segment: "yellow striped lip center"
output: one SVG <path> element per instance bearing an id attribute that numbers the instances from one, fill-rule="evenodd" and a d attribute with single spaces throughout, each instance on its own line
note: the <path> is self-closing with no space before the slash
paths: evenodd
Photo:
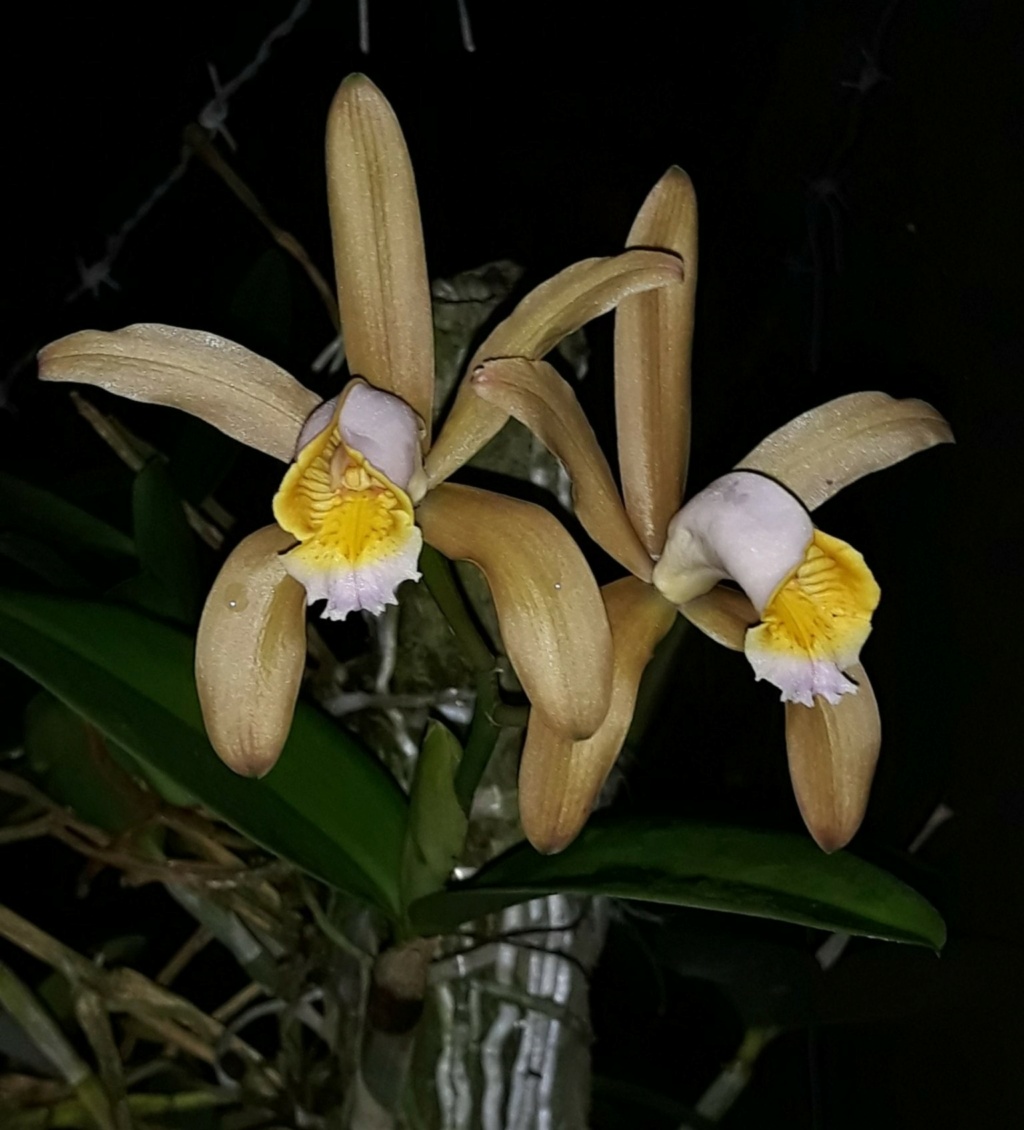
<path id="1" fill-rule="evenodd" d="M 403 544 L 414 521 L 412 504 L 407 494 L 367 461 L 361 453 L 343 443 L 337 426 L 341 403 L 330 426 L 313 439 L 300 452 L 285 477 L 273 503 L 275 517 L 281 527 L 295 536 L 302 543 L 291 552 L 309 565 L 326 569 L 341 564 L 358 567 L 391 555 Z"/>
<path id="2" fill-rule="evenodd" d="M 842 669 L 854 662 L 870 631 L 871 616 L 879 601 L 880 589 L 860 553 L 846 543 L 816 529 L 803 561 L 778 586 L 765 607 L 761 624 L 750 630 L 754 638 L 748 644 L 782 654 L 832 660 Z"/>

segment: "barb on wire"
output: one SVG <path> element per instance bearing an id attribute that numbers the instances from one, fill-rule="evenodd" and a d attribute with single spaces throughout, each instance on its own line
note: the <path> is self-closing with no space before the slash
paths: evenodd
<path id="1" fill-rule="evenodd" d="M 87 291 L 97 298 L 103 284 L 116 291 L 120 288 L 110 273 L 114 262 L 120 253 L 127 238 L 185 173 L 191 155 L 186 152 L 163 180 L 157 184 L 135 210 L 106 241 L 105 253 L 100 259 L 88 264 L 82 258 L 77 259 L 79 284 L 65 296 L 65 303 L 73 303 Z"/>
<path id="2" fill-rule="evenodd" d="M 67 294 L 65 301 L 70 304 L 87 292 L 98 298 L 103 285 L 116 290 L 118 286 L 111 273 L 114 262 L 122 250 L 126 239 L 184 174 L 191 158 L 191 150 L 186 150 L 167 176 L 156 185 L 139 206 L 106 241 L 104 255 L 92 263 L 78 259 L 78 285 Z M 199 112 L 198 121 L 209 134 L 223 136 L 230 147 L 235 150 L 236 144 L 227 127 L 230 100 L 239 89 L 256 75 L 269 58 L 274 43 L 290 34 L 298 21 L 309 9 L 312 0 L 298 0 L 287 18 L 275 27 L 264 37 L 251 61 L 229 81 L 221 84 L 215 64 L 208 64 L 214 95 Z"/>
<path id="3" fill-rule="evenodd" d="M 229 107 L 225 90 L 220 84 L 218 72 L 214 64 L 208 62 L 208 70 L 214 90 L 214 97 L 203 107 L 198 116 L 198 122 L 207 133 L 213 136 L 221 135 L 233 151 L 237 149 L 237 145 L 226 126 Z"/>
<path id="4" fill-rule="evenodd" d="M 286 19 L 274 27 L 261 42 L 253 59 L 234 77 L 222 85 L 215 65 L 208 62 L 208 68 L 215 95 L 202 109 L 198 116 L 199 123 L 213 135 L 222 135 L 232 150 L 238 148 L 226 127 L 230 100 L 243 85 L 252 79 L 269 59 L 274 43 L 290 34 L 299 20 L 305 15 L 310 6 L 311 0 L 299 0 Z"/>

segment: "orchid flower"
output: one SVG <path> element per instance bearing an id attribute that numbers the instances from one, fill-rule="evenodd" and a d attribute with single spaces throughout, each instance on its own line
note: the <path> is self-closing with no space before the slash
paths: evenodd
<path id="1" fill-rule="evenodd" d="M 204 718 L 214 749 L 237 772 L 261 776 L 275 763 L 287 735 L 305 663 L 304 605 L 323 601 L 322 616 L 340 620 L 358 609 L 374 615 L 395 602 L 399 584 L 418 579 L 417 561 L 423 539 L 447 555 L 477 563 L 490 584 L 507 653 L 528 697 L 553 731 L 575 740 L 592 734 L 606 715 L 611 683 L 611 638 L 600 593 L 582 554 L 556 518 L 530 503 L 425 476 L 423 457 L 453 449 L 472 455 L 485 441 L 466 434 L 454 413 L 431 449 L 435 381 L 430 297 L 417 195 L 405 140 L 391 107 L 374 85 L 358 74 L 343 82 L 330 109 L 327 132 L 328 187 L 340 316 L 352 381 L 326 403 L 274 363 L 213 334 L 157 325 L 135 325 L 114 333 L 81 332 L 52 343 L 40 353 L 40 376 L 46 380 L 86 382 L 132 399 L 180 408 L 290 466 L 272 503 L 276 523 L 246 537 L 227 558 L 206 602 L 197 638 L 196 675 Z M 480 347 L 471 366 L 498 355 L 538 359 L 565 337 L 630 294 L 679 282 L 679 259 L 654 250 L 631 252 L 576 264 L 535 289 Z"/>
<path id="2" fill-rule="evenodd" d="M 712 483 L 682 507 L 689 444 L 690 370 L 697 250 L 696 202 L 690 179 L 673 167 L 650 193 L 629 235 L 629 247 L 660 247 L 681 256 L 686 277 L 681 285 L 629 298 L 618 306 L 616 326 L 616 410 L 623 503 L 605 459 L 570 387 L 544 361 L 496 360 L 477 369 L 472 388 L 497 416 L 512 415 L 528 426 L 564 464 L 573 482 L 576 514 L 593 538 L 633 574 L 602 590 L 613 636 L 613 687 L 608 716 L 592 737 L 573 743 L 538 715 L 530 720 L 520 771 L 520 809 L 526 835 L 541 852 L 560 851 L 579 833 L 623 744 L 631 721 L 639 682 L 654 648 L 680 613 L 718 643 L 745 652 L 756 677 L 776 684 L 786 705 L 786 732 L 791 779 L 804 822 L 826 852 L 847 844 L 862 820 L 880 745 L 880 714 L 859 658 L 880 590 L 858 551 L 814 527 L 809 512 L 857 479 L 952 437 L 947 423 L 930 405 L 870 391 L 844 396 L 805 413 L 766 438 L 732 472 Z"/>

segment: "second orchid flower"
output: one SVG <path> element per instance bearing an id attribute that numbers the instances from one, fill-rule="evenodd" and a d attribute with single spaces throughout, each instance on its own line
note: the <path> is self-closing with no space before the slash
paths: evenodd
<path id="1" fill-rule="evenodd" d="M 509 414 L 526 424 L 564 464 L 572 481 L 577 517 L 596 541 L 633 574 L 602 590 L 613 637 L 613 687 L 608 717 L 589 739 L 573 742 L 551 728 L 540 714 L 531 718 L 520 770 L 520 811 L 528 837 L 540 851 L 560 851 L 579 833 L 623 744 L 631 722 L 639 682 L 650 656 L 678 612 L 720 644 L 745 651 L 757 677 L 771 681 L 783 692 L 791 779 L 805 823 L 821 847 L 831 852 L 849 841 L 862 820 L 880 745 L 879 713 L 859 657 L 880 592 L 858 551 L 812 526 L 809 512 L 858 478 L 953 437 L 943 417 L 921 400 L 897 401 L 880 392 L 855 393 L 811 410 L 769 436 L 733 470 L 682 506 L 689 449 L 690 365 L 697 258 L 697 210 L 692 184 L 682 169 L 672 168 L 652 191 L 629 234 L 629 247 L 659 248 L 678 255 L 685 266 L 682 283 L 625 299 L 616 310 L 616 409 L 623 498 L 570 387 L 544 361 L 498 360 L 482 366 L 471 378 L 487 428 L 496 429 Z"/>

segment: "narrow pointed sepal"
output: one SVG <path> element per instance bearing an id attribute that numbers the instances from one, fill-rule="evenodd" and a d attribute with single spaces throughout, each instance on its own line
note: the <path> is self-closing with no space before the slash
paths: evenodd
<path id="1" fill-rule="evenodd" d="M 668 522 L 683 499 L 690 438 L 690 378 L 697 272 L 697 204 L 692 182 L 683 170 L 674 166 L 664 175 L 646 199 L 628 236 L 628 247 L 660 248 L 678 254 L 683 264 L 682 284 L 627 297 L 617 307 L 615 331 L 615 393 L 620 472 L 626 508 L 649 554 L 660 555 Z"/>
<path id="2" fill-rule="evenodd" d="M 286 573 L 279 554 L 293 544 L 295 539 L 275 525 L 260 530 L 244 539 L 227 558 L 209 594 L 202 615 L 196 643 L 196 683 L 208 736 L 219 757 L 237 774 L 261 777 L 273 767 L 288 736 L 306 658 L 305 591 L 301 585 Z"/>
<path id="3" fill-rule="evenodd" d="M 610 311 L 628 295 L 664 286 L 679 285 L 683 268 L 677 256 L 655 251 L 633 250 L 616 256 L 585 260 L 570 266 L 532 290 L 483 342 L 466 369 L 469 377 L 483 361 L 504 357 L 521 357 L 537 361 L 584 324 Z M 507 412 L 475 395 L 469 382 L 462 382 L 448 418 L 425 462 L 430 486 L 444 481 L 498 433 L 509 417 Z"/>
<path id="4" fill-rule="evenodd" d="M 582 553 L 563 526 L 551 514 L 536 505 L 467 486 L 444 484 L 427 494 L 416 513 L 426 542 L 451 559 L 466 559 L 479 567 L 489 583 L 507 655 L 534 709 L 555 732 L 575 740 L 592 735 L 606 716 L 611 692 L 612 658 L 611 634 L 600 592 Z"/>
<path id="5" fill-rule="evenodd" d="M 809 410 L 770 434 L 736 466 L 738 470 L 758 471 L 777 480 L 795 494 L 812 511 L 843 488 L 872 472 L 882 470 L 937 444 L 953 442 L 951 427 L 938 411 L 924 401 L 911 399 L 897 400 L 881 392 L 860 392 L 846 395 Z"/>
<path id="6" fill-rule="evenodd" d="M 786 737 L 791 779 L 800 812 L 811 835 L 824 851 L 833 852 L 845 846 L 856 833 L 864 817 L 881 743 L 881 722 L 876 700 L 863 666 L 850 668 L 849 676 L 858 686 L 857 694 L 844 695 L 835 706 L 818 697 L 811 708 L 795 703 L 786 703 Z"/>
<path id="7" fill-rule="evenodd" d="M 429 445 L 434 379 L 433 336 L 429 286 L 418 200 L 408 149 L 393 109 L 375 85 L 363 75 L 352 75 L 341 84 L 330 109 L 327 130 L 327 166 L 330 213 L 341 320 L 350 372 L 403 399 L 425 423 L 424 447 Z"/>
<path id="8" fill-rule="evenodd" d="M 484 363 L 472 376 L 472 386 L 479 396 L 508 413 L 525 425 L 565 467 L 571 481 L 575 513 L 586 530 L 603 549 L 641 580 L 650 581 L 652 563 L 629 521 L 609 466 L 595 435 L 571 387 L 548 363 L 517 358 L 506 358 Z"/>
<path id="9" fill-rule="evenodd" d="M 536 711 L 531 713 L 519 773 L 519 808 L 525 835 L 537 850 L 550 855 L 567 847 L 582 829 L 621 750 L 631 724 L 640 681 L 657 643 L 665 636 L 675 619 L 675 609 L 648 585 L 630 576 L 605 587 L 602 592 L 612 632 L 614 658 L 611 700 L 606 718 L 591 738 L 575 742 L 553 731 Z"/>
<path id="10" fill-rule="evenodd" d="M 137 324 L 115 332 L 83 331 L 52 342 L 39 353 L 40 379 L 89 384 L 133 400 L 176 408 L 194 415 L 241 442 L 285 462 L 290 462 L 302 423 L 317 406 L 318 398 L 279 366 L 233 342 L 209 333 L 156 324 Z"/>

